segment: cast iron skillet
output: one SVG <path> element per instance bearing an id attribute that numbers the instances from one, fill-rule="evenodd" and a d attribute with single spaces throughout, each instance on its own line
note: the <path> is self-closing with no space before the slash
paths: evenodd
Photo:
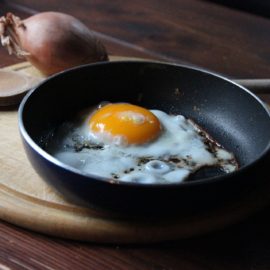
<path id="1" fill-rule="evenodd" d="M 247 90 L 229 80 L 205 71 L 183 66 L 153 62 L 131 62 L 113 62 L 88 65 L 72 69 L 49 78 L 26 96 L 21 104 L 19 111 L 19 127 L 27 154 L 33 166 L 43 179 L 54 187 L 69 199 L 81 204 L 123 215 L 146 216 L 166 215 L 176 213 L 193 213 L 222 205 L 235 199 L 245 192 L 248 193 L 268 180 L 264 177 L 269 171 L 269 162 L 270 118 L 266 106 L 256 97 Z M 147 185 L 132 183 L 122 183 L 87 175 L 62 163 L 51 156 L 43 150 L 46 143 L 46 135 L 64 121 L 84 108 L 98 104 L 103 101 L 118 102 L 128 102 L 140 105 L 150 109 L 159 109 L 172 114 L 180 114 L 193 119 L 204 128 L 219 142 L 226 148 L 235 154 L 239 162 L 241 169 L 234 173 L 223 175 L 214 170 L 205 170 L 193 176 L 193 180 L 178 184 L 156 185 Z"/>

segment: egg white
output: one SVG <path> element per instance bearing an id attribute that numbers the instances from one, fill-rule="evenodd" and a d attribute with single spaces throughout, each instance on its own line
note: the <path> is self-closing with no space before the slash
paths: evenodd
<path id="1" fill-rule="evenodd" d="M 114 138 L 108 143 L 104 143 L 104 139 L 90 132 L 89 125 L 89 118 L 83 112 L 80 117 L 64 123 L 55 133 L 53 142 L 49 144 L 47 151 L 59 160 L 86 173 L 97 175 L 119 181 L 143 183 L 147 184 L 152 183 L 175 183 L 180 182 L 188 178 L 192 173 L 205 166 L 219 166 L 226 172 L 237 170 L 238 166 L 236 161 L 234 155 L 218 145 L 206 138 L 209 136 L 203 136 L 201 131 L 195 123 L 180 115 L 169 115 L 164 112 L 157 110 L 150 110 L 159 120 L 162 126 L 163 130 L 160 136 L 155 140 L 146 144 L 140 145 L 132 145 L 120 144 L 125 138 Z M 91 109 L 86 114 L 91 115 Z M 209 142 L 211 145 L 211 150 L 209 147 Z"/>

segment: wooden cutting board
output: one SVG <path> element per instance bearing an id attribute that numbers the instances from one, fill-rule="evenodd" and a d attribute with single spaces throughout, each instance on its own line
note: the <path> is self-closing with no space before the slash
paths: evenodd
<path id="1" fill-rule="evenodd" d="M 13 109 L 1 108 L 0 113 L 0 219 L 34 231 L 54 236 L 85 241 L 108 243 L 129 243 L 156 242 L 189 237 L 215 230 L 236 222 L 244 218 L 269 203 L 269 187 L 260 187 L 251 194 L 245 195 L 236 201 L 217 209 L 196 215 L 180 216 L 172 220 L 139 221 L 120 218 L 113 218 L 103 213 L 98 213 L 91 209 L 83 208 L 65 200 L 62 196 L 45 183 L 35 172 L 28 161 L 24 151 L 18 131 L 17 110 Z M 18 65 L 8 67 L 8 69 L 26 73 L 33 76 L 41 76 L 29 63 L 24 62 Z M 112 57 L 111 60 L 119 60 L 119 57 Z"/>

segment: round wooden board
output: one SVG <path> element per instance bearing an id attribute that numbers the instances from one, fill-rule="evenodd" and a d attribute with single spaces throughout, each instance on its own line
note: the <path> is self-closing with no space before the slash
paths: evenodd
<path id="1" fill-rule="evenodd" d="M 17 110 L 2 109 L 0 112 L 0 170 L 1 174 L 0 181 L 0 217 L 1 219 L 25 228 L 50 235 L 71 239 L 104 243 L 137 243 L 156 242 L 184 238 L 204 233 L 221 228 L 225 226 L 236 222 L 251 214 L 268 203 L 270 199 L 268 195 L 268 188 L 260 187 L 251 194 L 245 195 L 237 201 L 218 209 L 207 212 L 201 213 L 195 216 L 180 216 L 172 220 L 163 220 L 143 221 L 129 220 L 122 218 L 113 218 L 102 213 L 98 213 L 93 210 L 78 206 L 67 201 L 59 194 L 44 182 L 35 172 L 28 161 L 23 148 L 18 130 L 17 117 Z M 32 67 L 27 63 L 19 64 L 25 67 L 31 73 Z M 15 70 L 18 65 L 9 68 Z"/>

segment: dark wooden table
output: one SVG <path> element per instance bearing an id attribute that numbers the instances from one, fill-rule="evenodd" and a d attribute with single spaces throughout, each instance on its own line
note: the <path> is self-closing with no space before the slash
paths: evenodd
<path id="1" fill-rule="evenodd" d="M 102 0 L 82 0 L 58 1 L 50 0 L 42 1 L 24 0 L 6 1 L 0 0 L 0 16 L 10 10 L 23 18 L 40 11 L 52 10 L 65 12 L 76 16 L 89 26 L 105 44 L 110 54 L 126 56 L 145 57 L 179 63 L 185 63 L 205 68 L 232 78 L 270 78 L 270 20 L 265 18 L 227 8 L 207 1 L 191 0 L 142 0 L 132 1 L 116 0 L 112 1 Z M 84 243 L 53 238 L 28 231 L 4 222 L 0 222 L 0 270 L 15 269 L 127 269 L 176 269 L 195 270 L 208 269 L 257 270 L 270 269 L 270 206 L 239 224 L 231 226 L 223 230 L 195 238 L 172 242 L 152 245 L 133 245 L 125 246 Z M 20 61 L 18 59 L 8 56 L 5 50 L 0 48 L 0 68 Z M 266 101 L 270 100 L 269 95 L 260 96 Z"/>

